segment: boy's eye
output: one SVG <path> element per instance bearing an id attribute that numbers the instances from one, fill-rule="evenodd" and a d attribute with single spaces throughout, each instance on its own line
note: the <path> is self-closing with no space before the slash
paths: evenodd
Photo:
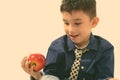
<path id="1" fill-rule="evenodd" d="M 69 23 L 64 23 L 65 25 L 69 25 Z"/>
<path id="2" fill-rule="evenodd" d="M 82 23 L 75 23 L 75 25 L 80 25 Z"/>

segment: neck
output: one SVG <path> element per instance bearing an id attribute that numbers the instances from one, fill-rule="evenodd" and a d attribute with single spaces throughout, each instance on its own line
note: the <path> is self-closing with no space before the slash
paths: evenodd
<path id="1" fill-rule="evenodd" d="M 81 49 L 86 48 L 89 43 L 89 40 L 87 43 L 79 45 L 80 44 L 77 45 L 76 43 L 76 47 Z"/>
<path id="2" fill-rule="evenodd" d="M 89 40 L 90 36 L 83 42 L 81 42 L 75 45 L 79 48 L 82 49 L 86 47 L 87 47 L 88 43 L 89 45 Z"/>

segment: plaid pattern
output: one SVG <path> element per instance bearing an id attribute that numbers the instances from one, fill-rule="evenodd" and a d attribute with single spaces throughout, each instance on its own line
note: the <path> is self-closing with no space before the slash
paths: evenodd
<path id="1" fill-rule="evenodd" d="M 76 59 L 75 59 L 71 69 L 69 80 L 77 80 L 79 70 L 80 66 L 80 62 L 82 55 L 82 53 L 84 53 L 89 50 L 85 48 L 86 49 L 81 50 L 77 49 L 76 48 L 74 52 L 75 52 Z"/>

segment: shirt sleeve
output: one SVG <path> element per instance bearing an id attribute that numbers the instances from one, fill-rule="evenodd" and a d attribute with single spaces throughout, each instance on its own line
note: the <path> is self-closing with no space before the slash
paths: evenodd
<path id="1" fill-rule="evenodd" d="M 96 74 L 96 79 L 94 80 L 107 80 L 111 77 L 114 77 L 114 49 L 115 48 L 111 47 L 110 48 L 105 50 L 103 53 L 102 57 L 101 58 L 96 64 L 96 71 L 97 69 Z"/>
<path id="2" fill-rule="evenodd" d="M 64 59 L 64 55 L 63 50 L 60 44 L 59 46 L 57 43 L 52 43 L 48 50 L 47 56 L 46 59 L 46 64 L 43 71 L 44 71 L 45 74 L 50 75 L 56 76 L 60 78 L 60 80 L 63 76 L 64 70 L 64 63 L 65 63 Z"/>

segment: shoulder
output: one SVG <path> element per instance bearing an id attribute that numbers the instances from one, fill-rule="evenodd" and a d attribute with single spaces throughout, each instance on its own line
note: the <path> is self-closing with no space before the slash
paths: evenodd
<path id="1" fill-rule="evenodd" d="M 59 50 L 57 49 L 62 50 L 64 50 L 64 48 L 66 41 L 67 36 L 65 35 L 62 36 L 58 38 L 53 41 L 52 42 L 50 46 L 50 48 L 53 48 Z"/>
<path id="2" fill-rule="evenodd" d="M 109 41 L 106 39 L 100 36 L 96 35 L 94 35 L 95 39 L 97 39 L 99 47 L 103 49 L 104 50 L 112 47 L 113 49 L 113 46 L 110 41 Z"/>
<path id="3" fill-rule="evenodd" d="M 65 38 L 68 36 L 64 35 L 62 36 L 61 36 L 53 41 L 52 41 L 51 45 L 56 46 L 57 44 L 57 46 L 65 43 Z"/>

